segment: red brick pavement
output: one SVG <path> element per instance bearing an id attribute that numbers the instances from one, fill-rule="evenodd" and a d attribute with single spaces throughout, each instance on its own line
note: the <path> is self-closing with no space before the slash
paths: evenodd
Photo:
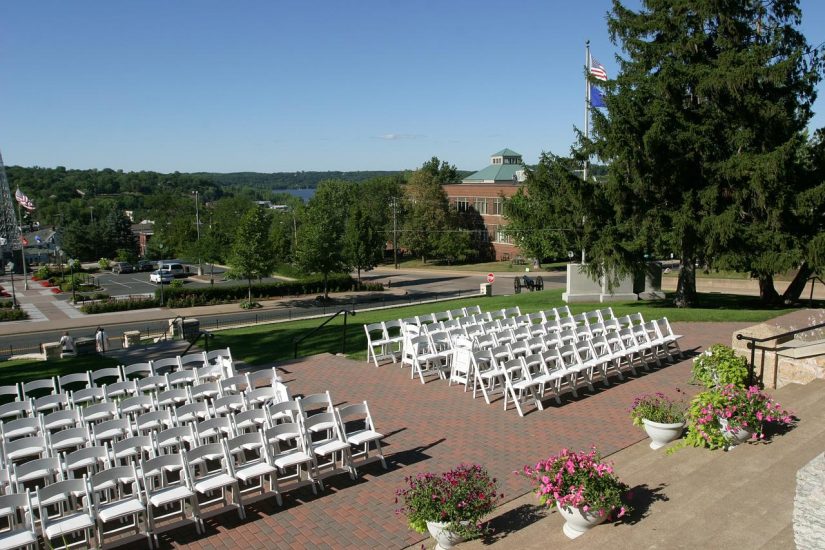
<path id="1" fill-rule="evenodd" d="M 281 366 L 293 396 L 329 390 L 336 405 L 367 400 L 380 431 L 387 435 L 386 453 L 390 467 L 386 472 L 376 463 L 360 469 L 361 477 L 353 483 L 346 475 L 326 479 L 327 490 L 315 497 L 308 488 L 285 495 L 284 507 L 277 507 L 272 497 L 247 505 L 247 521 L 240 521 L 234 510 L 206 520 L 207 534 L 198 538 L 189 526 L 161 534 L 161 546 L 198 549 L 251 548 L 403 548 L 426 538 L 408 529 L 404 518 L 395 514 L 394 490 L 402 486 L 405 477 L 423 471 L 441 472 L 463 462 L 479 462 L 498 478 L 507 501 L 531 490 L 528 483 L 511 472 L 565 447 L 583 449 L 595 444 L 606 456 L 644 439 L 644 433 L 631 425 L 626 411 L 636 394 L 680 387 L 693 392 L 687 385 L 691 358 L 634 376 L 605 388 L 598 383 L 595 393 L 581 392 L 578 399 L 565 398 L 561 406 L 548 398 L 543 411 L 532 410 L 522 419 L 512 407 L 504 412 L 501 399 L 488 406 L 481 397 L 475 400 L 459 386 L 448 387 L 445 381 L 434 380 L 424 385 L 410 378 L 410 371 L 389 363 L 378 367 L 330 355 L 321 355 Z M 690 357 L 716 341 L 729 344 L 732 332 L 748 325 L 741 323 L 676 323 L 673 330 L 683 334 L 682 347 Z"/>

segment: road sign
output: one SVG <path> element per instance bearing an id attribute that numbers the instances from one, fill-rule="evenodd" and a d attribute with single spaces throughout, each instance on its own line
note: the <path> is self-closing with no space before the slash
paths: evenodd
<path id="1" fill-rule="evenodd" d="M 493 283 L 495 279 L 495 277 L 494 273 L 488 273 L 487 278 L 487 282 L 489 283 Z"/>

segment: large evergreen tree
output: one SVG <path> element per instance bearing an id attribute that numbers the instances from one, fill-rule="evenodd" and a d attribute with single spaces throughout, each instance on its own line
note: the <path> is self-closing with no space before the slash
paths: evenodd
<path id="1" fill-rule="evenodd" d="M 425 261 L 429 258 L 440 255 L 443 248 L 442 243 L 443 233 L 459 229 L 456 224 L 451 223 L 454 219 L 450 214 L 448 198 L 441 185 L 445 183 L 455 182 L 458 177 L 456 168 L 434 156 L 430 161 L 426 162 L 411 175 L 405 190 L 406 195 L 405 220 L 401 242 L 412 254 L 420 257 Z"/>
<path id="2" fill-rule="evenodd" d="M 615 81 L 607 83 L 607 114 L 594 113 L 594 137 L 591 150 L 611 165 L 603 197 L 612 208 L 611 216 L 601 220 L 602 230 L 591 251 L 597 258 L 624 268 L 641 264 L 646 253 L 675 253 L 681 261 L 676 303 L 684 307 L 696 304 L 695 273 L 696 262 L 751 271 L 760 281 L 765 299 L 775 298 L 771 274 L 791 267 L 802 257 L 794 239 L 794 197 L 807 185 L 796 168 L 802 132 L 810 116 L 821 64 L 798 29 L 801 15 L 796 0 L 718 2 L 714 0 L 644 0 L 640 11 L 633 11 L 615 0 L 607 21 L 611 39 L 621 47 L 620 71 Z"/>

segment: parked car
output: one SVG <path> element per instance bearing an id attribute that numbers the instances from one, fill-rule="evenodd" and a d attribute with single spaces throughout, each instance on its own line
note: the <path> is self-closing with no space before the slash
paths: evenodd
<path id="1" fill-rule="evenodd" d="M 184 268 L 182 264 L 178 263 L 160 263 L 158 266 L 158 270 L 167 271 L 171 273 L 173 277 L 185 277 L 186 273 Z"/>
<path id="2" fill-rule="evenodd" d="M 172 283 L 174 276 L 171 271 L 167 270 L 159 270 L 161 269 L 153 271 L 150 275 L 150 282 L 158 284 Z"/>
<path id="3" fill-rule="evenodd" d="M 152 271 L 156 269 L 154 262 L 147 260 L 141 260 L 137 262 L 135 267 L 137 271 L 144 272 Z"/>
<path id="4" fill-rule="evenodd" d="M 117 262 L 112 265 L 111 272 L 115 274 L 134 273 L 134 266 L 126 262 Z"/>

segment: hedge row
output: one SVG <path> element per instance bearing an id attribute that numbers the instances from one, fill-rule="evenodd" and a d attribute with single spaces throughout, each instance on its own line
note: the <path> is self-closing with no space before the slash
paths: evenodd
<path id="1" fill-rule="evenodd" d="M 141 299 L 135 299 L 121 300 L 109 299 L 85 304 L 79 309 L 83 312 L 88 314 L 135 310 L 157 307 L 159 306 L 159 300 L 152 298 L 143 298 Z"/>
<path id="2" fill-rule="evenodd" d="M 7 321 L 12 321 L 23 320 L 28 319 L 28 314 L 24 310 L 20 309 L 12 309 L 7 307 L 3 307 L 0 311 L 0 322 Z"/>
<path id="3" fill-rule="evenodd" d="M 180 288 L 174 288 L 164 289 L 164 297 L 166 305 L 170 307 L 187 307 L 237 302 L 248 299 L 248 287 L 244 285 L 236 286 L 223 286 Z M 252 284 L 252 300 L 280 297 L 323 293 L 324 285 L 322 276 L 312 276 L 301 280 L 258 284 Z M 330 275 L 328 282 L 328 291 L 333 292 L 359 290 L 357 283 L 347 274 Z M 361 285 L 361 290 L 374 290 L 383 289 L 383 285 Z M 160 298 L 160 290 L 156 290 L 155 297 Z"/>

